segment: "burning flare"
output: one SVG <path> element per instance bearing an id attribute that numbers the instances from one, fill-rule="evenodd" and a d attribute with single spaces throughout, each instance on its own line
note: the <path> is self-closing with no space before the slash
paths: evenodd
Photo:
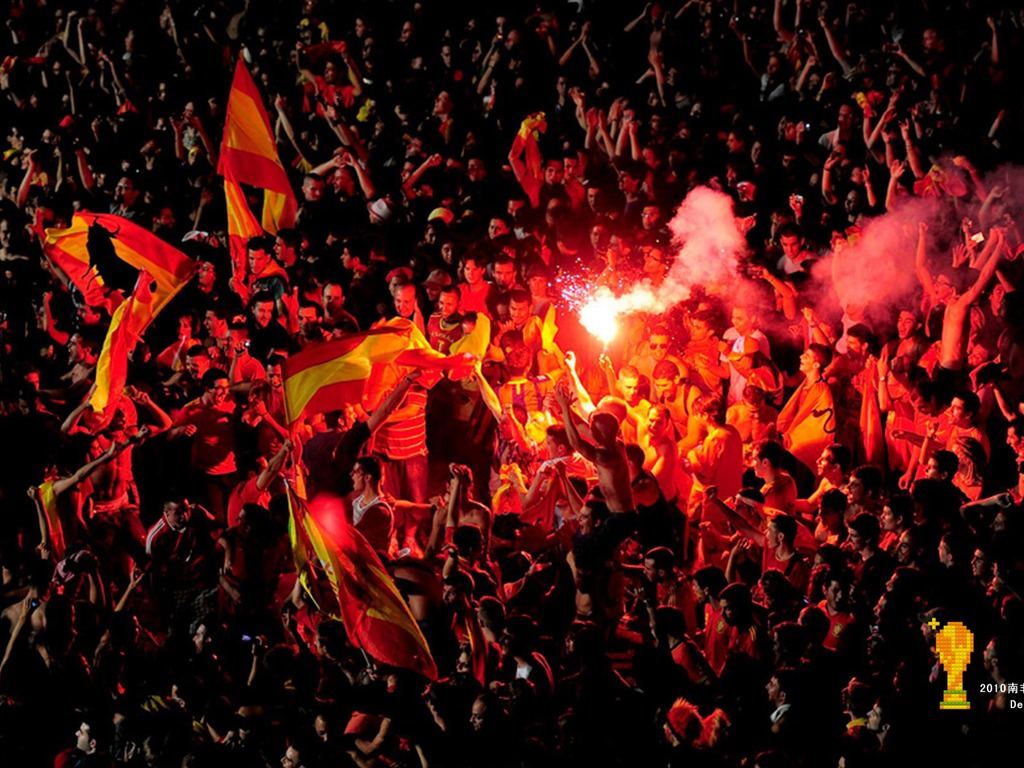
<path id="1" fill-rule="evenodd" d="M 600 288 L 594 295 L 579 311 L 579 318 L 582 325 L 606 347 L 615 339 L 619 329 L 618 321 L 619 303 L 614 295 L 606 288 Z"/>

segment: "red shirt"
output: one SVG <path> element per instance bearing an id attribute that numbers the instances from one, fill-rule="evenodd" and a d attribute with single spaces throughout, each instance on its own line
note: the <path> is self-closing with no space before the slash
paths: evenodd
<path id="1" fill-rule="evenodd" d="M 716 610 L 711 604 L 705 604 L 705 655 L 712 668 L 717 674 L 721 673 L 729 653 L 729 627 L 720 610 Z"/>
<path id="2" fill-rule="evenodd" d="M 760 659 L 760 631 L 755 624 L 743 629 L 736 627 L 728 626 L 728 655 L 737 654 L 744 654 L 755 660 Z"/>
<path id="3" fill-rule="evenodd" d="M 670 650 L 673 662 L 684 669 L 690 682 L 695 685 L 700 685 L 706 683 L 708 679 L 705 660 L 701 657 L 699 648 L 690 640 L 684 640 Z"/>
<path id="4" fill-rule="evenodd" d="M 238 523 L 242 509 L 246 504 L 257 504 L 266 508 L 269 504 L 271 496 L 266 490 L 260 491 L 257 486 L 258 475 L 238 484 L 228 498 L 227 513 L 227 524 L 229 528 L 234 526 Z"/>
<path id="5" fill-rule="evenodd" d="M 822 600 L 818 605 L 824 612 L 829 617 L 830 625 L 829 631 L 822 644 L 825 649 L 836 651 L 840 649 L 842 635 L 850 625 L 854 623 L 854 617 L 852 613 L 844 612 L 838 612 L 834 615 L 830 613 L 826 600 Z"/>
<path id="6" fill-rule="evenodd" d="M 464 315 L 468 312 L 472 312 L 481 313 L 489 317 L 491 316 L 488 306 L 488 301 L 492 295 L 493 285 L 485 282 L 480 289 L 474 290 L 466 283 L 462 283 L 458 284 L 460 295 L 459 313 Z"/>
<path id="7" fill-rule="evenodd" d="M 185 405 L 174 422 L 175 426 L 195 424 L 198 429 L 192 438 L 191 463 L 194 470 L 211 475 L 224 475 L 236 471 L 234 426 L 233 417 L 235 410 L 235 403 L 229 399 L 219 406 L 208 406 L 199 398 Z"/>
<path id="8" fill-rule="evenodd" d="M 432 347 L 439 352 L 447 354 L 452 344 L 462 337 L 461 319 L 454 321 L 450 327 L 443 321 L 440 313 L 434 313 L 428 319 L 427 330 L 428 339 Z"/>
<path id="9" fill-rule="evenodd" d="M 810 576 L 810 567 L 806 559 L 796 552 L 789 558 L 785 560 L 777 559 L 773 548 L 765 547 L 762 560 L 762 573 L 772 570 L 780 571 L 786 576 L 791 585 L 803 595 L 806 593 Z"/>

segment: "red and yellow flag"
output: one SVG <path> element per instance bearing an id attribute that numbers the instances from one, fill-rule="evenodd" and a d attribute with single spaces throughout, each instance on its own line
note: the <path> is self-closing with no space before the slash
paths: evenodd
<path id="1" fill-rule="evenodd" d="M 808 467 L 813 467 L 821 453 L 832 441 L 836 430 L 835 407 L 831 391 L 825 381 L 819 381 L 813 384 L 803 383 L 785 405 L 779 415 L 777 424 L 785 446 L 796 458 Z"/>
<path id="2" fill-rule="evenodd" d="M 338 583 L 323 536 L 310 512 L 304 496 L 289 484 L 285 484 L 289 509 L 288 531 L 298 580 L 314 606 L 322 613 L 340 620 L 341 614 L 337 598 Z"/>
<path id="3" fill-rule="evenodd" d="M 127 383 L 128 354 L 140 339 L 145 329 L 159 310 L 153 288 L 155 283 L 145 271 L 139 275 L 137 286 L 131 297 L 114 311 L 103 346 L 97 361 L 95 387 L 90 398 L 90 405 L 96 413 L 102 414 L 111 400 L 111 393 L 119 393 Z"/>
<path id="4" fill-rule="evenodd" d="M 104 308 L 111 314 L 127 298 L 138 277 L 132 270 L 145 271 L 162 287 L 173 288 L 188 280 L 194 268 L 193 260 L 139 225 L 114 214 L 97 214 L 85 212 L 75 214 L 68 229 L 47 229 L 44 252 L 73 282 L 90 307 Z"/>
<path id="5" fill-rule="evenodd" d="M 49 481 L 41 484 L 37 489 L 38 498 L 44 514 L 49 533 L 50 548 L 55 562 L 59 562 L 64 556 L 66 545 L 65 537 L 54 490 L 54 482 Z"/>
<path id="6" fill-rule="evenodd" d="M 866 463 L 873 464 L 885 470 L 888 466 L 883 418 L 879 405 L 877 392 L 878 382 L 877 368 L 870 364 L 863 378 L 861 389 L 861 408 L 859 416 L 859 424 L 863 447 L 863 459 Z"/>
<path id="7" fill-rule="evenodd" d="M 343 623 L 352 642 L 374 658 L 386 664 L 415 671 L 432 680 L 437 680 L 438 671 L 425 638 L 403 597 L 371 546 L 354 526 L 346 525 L 337 541 L 332 564 L 338 579 L 338 599 L 341 609 Z"/>
<path id="8" fill-rule="evenodd" d="M 432 680 L 437 680 L 437 669 L 426 640 L 407 604 L 378 557 L 362 535 L 350 524 L 344 523 L 336 540 L 327 534 L 297 490 L 289 486 L 288 493 L 291 514 L 289 529 L 297 571 L 304 588 L 315 604 L 330 615 L 340 615 L 352 643 L 379 661 L 392 666 L 413 670 Z M 320 506 L 321 514 L 327 514 L 335 505 L 325 503 Z M 333 601 L 326 594 L 328 584 L 333 591 Z M 339 502 L 335 511 L 343 515 Z"/>
<path id="9" fill-rule="evenodd" d="M 229 236 L 245 237 L 245 231 L 231 229 L 232 217 L 238 222 L 244 215 L 238 205 L 248 210 L 240 190 L 228 191 L 229 185 L 247 184 L 264 190 L 264 202 L 262 214 L 262 228 L 275 235 L 282 228 L 294 226 L 297 202 L 286 172 L 279 158 L 270 122 L 259 92 L 243 60 L 240 56 L 237 62 L 228 102 L 225 126 L 217 170 L 225 179 L 226 194 L 229 202 Z M 232 194 L 237 205 L 232 213 Z"/>
<path id="10" fill-rule="evenodd" d="M 263 234 L 263 229 L 249 208 L 242 187 L 234 178 L 230 170 L 224 170 L 224 186 L 227 216 L 229 248 L 232 264 L 235 272 L 242 271 L 243 276 L 248 267 L 246 260 L 247 252 L 246 246 L 249 239 Z"/>
<path id="11" fill-rule="evenodd" d="M 428 389 L 438 382 L 446 369 L 454 372 L 462 367 L 464 376 L 471 370 L 471 358 L 465 357 L 466 351 L 446 356 L 431 347 L 428 340 L 415 324 L 408 319 L 396 317 L 380 321 L 374 326 L 374 330 L 390 329 L 408 334 L 409 342 L 407 349 L 391 360 L 383 360 L 373 367 L 370 378 L 364 390 L 363 406 L 368 411 L 374 410 L 389 392 L 396 386 L 399 379 L 406 373 L 405 369 L 412 368 L 430 372 L 420 378 L 418 383 Z"/>
<path id="12" fill-rule="evenodd" d="M 286 360 L 283 367 L 285 408 L 289 426 L 304 415 L 340 409 L 343 403 L 358 403 L 362 401 L 365 383 L 370 376 L 374 364 L 390 362 L 409 349 L 411 332 L 408 328 L 384 326 L 365 332 L 345 335 L 337 339 L 312 346 Z"/>
<path id="13" fill-rule="evenodd" d="M 90 402 L 96 413 L 103 413 L 113 393 L 120 392 L 126 381 L 128 353 L 154 318 L 189 280 L 196 268 L 193 260 L 139 225 L 114 214 L 76 213 L 68 230 L 46 230 L 45 252 L 70 278 L 90 306 L 107 309 L 112 315 L 108 333 L 97 363 L 97 381 Z"/>

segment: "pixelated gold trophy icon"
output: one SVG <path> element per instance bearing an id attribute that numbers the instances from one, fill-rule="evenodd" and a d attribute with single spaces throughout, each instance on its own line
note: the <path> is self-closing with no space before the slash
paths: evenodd
<path id="1" fill-rule="evenodd" d="M 948 623 L 937 632 L 935 641 L 940 663 L 947 675 L 947 686 L 939 709 L 970 709 L 966 691 L 963 687 L 963 675 L 970 661 L 970 657 L 974 647 L 974 638 L 972 632 L 961 622 L 954 621 Z M 933 630 L 938 628 L 939 622 L 934 618 L 928 623 Z"/>

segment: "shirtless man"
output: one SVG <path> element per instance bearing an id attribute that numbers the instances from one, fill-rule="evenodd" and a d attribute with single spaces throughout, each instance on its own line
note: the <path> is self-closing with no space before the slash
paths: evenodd
<path id="1" fill-rule="evenodd" d="M 630 359 L 629 363 L 638 370 L 640 374 L 649 378 L 653 378 L 654 369 L 660 362 L 668 360 L 676 364 L 682 374 L 688 375 L 689 371 L 682 359 L 670 351 L 670 332 L 667 325 L 658 325 L 651 329 L 648 340 L 640 345 L 636 353 Z"/>
<path id="2" fill-rule="evenodd" d="M 980 274 L 970 289 L 960 295 L 947 276 L 943 275 L 933 279 L 925 267 L 924 262 L 928 225 L 922 221 L 919 225 L 919 237 L 916 261 L 916 271 L 931 305 L 945 304 L 946 308 L 943 316 L 938 368 L 936 372 L 936 378 L 945 375 L 955 380 L 963 374 L 967 361 L 967 350 L 968 334 L 965 330 L 965 322 L 971 307 L 978 299 L 999 266 L 1006 244 L 1005 234 L 1000 228 L 992 228 L 987 244 L 978 259 Z"/>
<path id="3" fill-rule="evenodd" d="M 615 417 L 607 413 L 596 411 L 591 415 L 590 428 L 594 442 L 589 442 L 581 437 L 571 408 L 572 400 L 568 383 L 563 377 L 555 387 L 555 398 L 561 408 L 569 441 L 574 450 L 594 465 L 597 473 L 598 484 L 610 513 L 629 513 L 634 511 L 629 470 L 623 442 L 618 438 L 619 426 Z"/>
<path id="4" fill-rule="evenodd" d="M 115 577 L 127 580 L 131 573 L 131 565 L 125 554 L 137 562 L 144 557 L 145 530 L 139 518 L 139 499 L 132 468 L 133 451 L 131 447 L 118 454 L 114 461 L 101 465 L 88 478 L 93 489 L 89 501 L 89 526 L 97 547 L 97 552 Z M 158 424 L 154 427 L 145 426 L 135 432 L 135 424 L 127 424 L 122 407 L 118 407 L 107 429 L 97 434 L 90 449 L 90 458 L 98 456 L 113 444 L 122 443 L 135 445 L 171 427 L 172 419 L 144 392 L 130 387 L 124 392 L 133 402 L 145 408 L 156 417 Z"/>
<path id="5" fill-rule="evenodd" d="M 46 479 L 39 487 L 32 486 L 27 489 L 28 495 L 35 503 L 39 519 L 40 539 L 39 549 L 44 558 L 52 553 L 56 560 L 63 558 L 66 546 L 85 534 L 85 526 L 79 512 L 80 506 L 78 502 L 65 503 L 66 496 L 100 468 L 121 456 L 129 444 L 125 442 L 111 442 L 106 450 L 66 477 L 59 477 L 54 468 L 47 472 Z"/>
<path id="6" fill-rule="evenodd" d="M 678 449 L 672 433 L 672 424 L 671 415 L 665 405 L 654 405 L 649 408 L 646 435 L 642 445 L 645 452 L 644 468 L 654 475 L 665 498 L 671 504 L 675 503 L 678 495 L 678 489 L 675 478 L 678 459 Z"/>
<path id="7" fill-rule="evenodd" d="M 599 357 L 599 366 L 604 374 L 609 393 L 613 396 L 621 397 L 634 415 L 638 418 L 646 416 L 651 403 L 642 396 L 640 389 L 640 372 L 632 365 L 623 365 L 616 374 L 614 366 L 611 360 L 605 353 Z"/>
<path id="8" fill-rule="evenodd" d="M 665 360 L 656 365 L 653 372 L 653 395 L 656 402 L 666 406 L 680 436 L 679 449 L 681 456 L 698 445 L 701 439 L 699 427 L 691 418 L 693 404 L 702 393 L 698 387 L 683 379 L 677 365 L 671 361 Z"/>
<path id="9" fill-rule="evenodd" d="M 67 343 L 69 371 L 59 377 L 59 387 L 55 389 L 42 391 L 52 399 L 71 401 L 75 399 L 77 394 L 87 388 L 89 380 L 93 378 L 99 351 L 97 343 L 93 340 L 85 338 L 81 333 L 75 333 L 69 339 Z"/>

